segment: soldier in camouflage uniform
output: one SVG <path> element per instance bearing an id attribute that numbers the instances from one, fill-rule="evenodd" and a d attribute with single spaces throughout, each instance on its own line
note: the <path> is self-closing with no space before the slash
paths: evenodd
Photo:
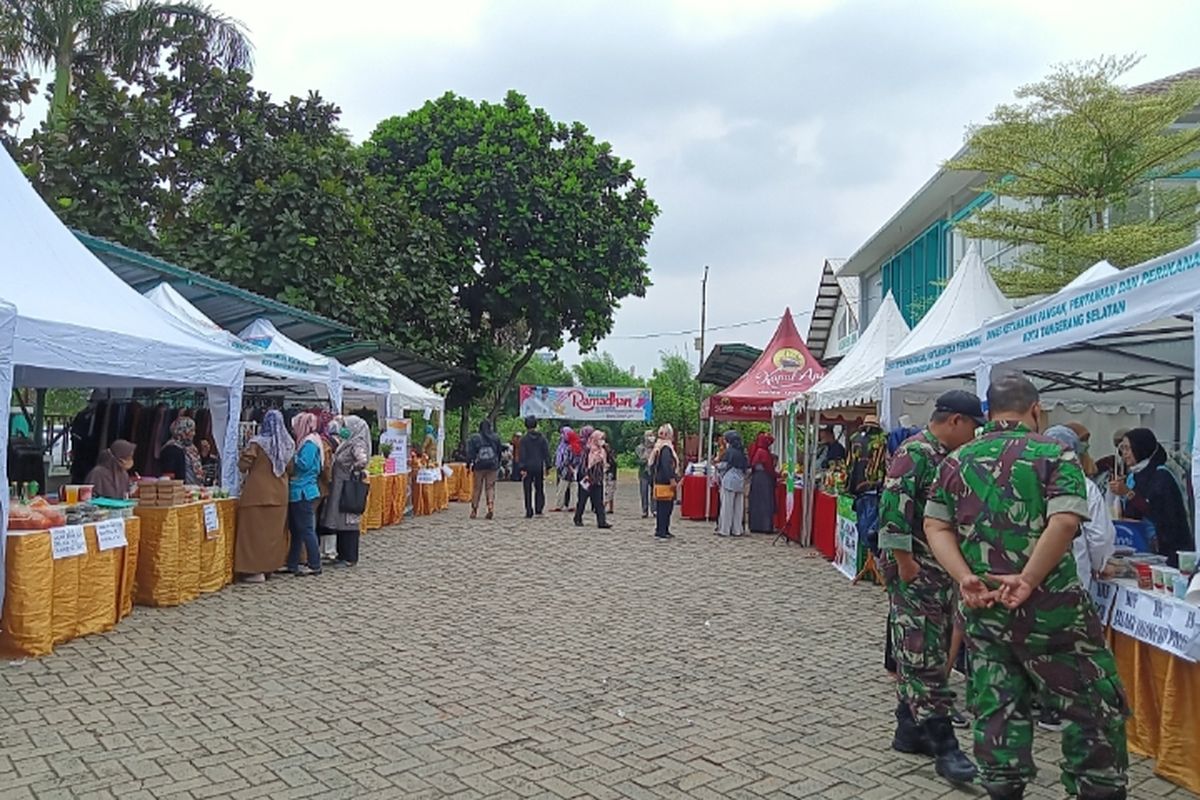
<path id="1" fill-rule="evenodd" d="M 971 440 L 977 427 L 985 423 L 979 398 L 968 392 L 954 389 L 938 397 L 928 428 L 905 440 L 891 457 L 881 497 L 879 542 L 890 601 L 892 633 L 897 664 L 897 726 L 892 747 L 901 752 L 936 756 L 936 772 L 954 783 L 968 783 L 976 777 L 976 769 L 960 748 L 951 721 L 954 698 L 948 679 L 948 658 L 957 600 L 954 581 L 936 561 L 927 545 L 923 529 L 924 509 L 939 466 L 948 453 Z"/>
<path id="2" fill-rule="evenodd" d="M 1123 800 L 1126 796 L 1127 755 L 1124 720 L 1128 710 L 1113 656 L 1104 643 L 1101 625 L 1090 598 L 1079 583 L 1070 545 L 1087 513 L 1084 477 L 1075 454 L 1036 432 L 1040 411 L 1036 388 L 1022 376 L 1011 375 L 994 382 L 988 392 L 990 421 L 978 437 L 944 460 L 925 509 L 927 538 L 936 558 L 960 585 L 973 664 L 969 696 L 976 716 L 974 730 L 975 752 L 984 785 L 992 798 L 1023 798 L 1025 782 L 1036 773 L 1032 755 L 1033 721 L 1030 704 L 1036 699 L 1061 714 L 1066 723 L 1062 736 L 1062 782 L 1070 795 L 1089 800 Z"/>

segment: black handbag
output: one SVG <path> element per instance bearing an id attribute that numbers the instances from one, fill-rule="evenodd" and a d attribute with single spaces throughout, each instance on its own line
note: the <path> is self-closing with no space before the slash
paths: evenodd
<path id="1" fill-rule="evenodd" d="M 369 490 L 369 485 L 365 480 L 364 473 L 360 470 L 354 470 L 349 477 L 342 485 L 339 497 L 339 511 L 346 514 L 360 515 L 365 512 Z"/>

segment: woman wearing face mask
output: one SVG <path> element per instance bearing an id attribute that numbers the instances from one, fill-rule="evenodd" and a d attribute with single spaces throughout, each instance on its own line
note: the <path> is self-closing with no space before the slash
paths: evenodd
<path id="1" fill-rule="evenodd" d="M 1110 480 L 1109 491 L 1121 498 L 1124 517 L 1148 521 L 1153 527 L 1153 546 L 1159 554 L 1166 556 L 1171 566 L 1178 567 L 1178 551 L 1195 549 L 1183 493 L 1175 476 L 1166 465 L 1167 455 L 1151 430 L 1144 428 L 1129 430 L 1122 443 L 1121 455 L 1128 469 L 1127 478 Z"/>

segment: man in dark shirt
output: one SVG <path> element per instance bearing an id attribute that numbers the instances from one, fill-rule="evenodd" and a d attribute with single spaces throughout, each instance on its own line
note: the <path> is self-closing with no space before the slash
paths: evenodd
<path id="1" fill-rule="evenodd" d="M 520 439 L 518 466 L 523 483 L 526 518 L 543 515 L 545 502 L 544 481 L 545 476 L 552 466 L 548 441 L 537 428 L 538 419 L 532 415 L 525 419 L 527 433 Z"/>

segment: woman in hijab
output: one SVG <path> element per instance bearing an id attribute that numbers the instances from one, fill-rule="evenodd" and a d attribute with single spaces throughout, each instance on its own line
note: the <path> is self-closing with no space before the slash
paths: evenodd
<path id="1" fill-rule="evenodd" d="M 575 475 L 579 465 L 579 458 L 582 452 L 582 446 L 577 435 L 568 425 L 560 429 L 560 440 L 555 454 L 556 484 L 556 505 L 552 510 L 557 512 L 570 507 L 571 487 L 576 481 Z"/>
<path id="2" fill-rule="evenodd" d="M 749 507 L 749 526 L 752 533 L 770 533 L 774 531 L 774 524 L 776 493 L 778 478 L 775 465 L 775 458 L 770 449 L 775 438 L 765 432 L 757 436 L 754 453 L 750 462 L 751 472 Z"/>
<path id="3" fill-rule="evenodd" d="M 1121 446 L 1121 454 L 1128 469 L 1128 475 L 1124 480 L 1117 478 L 1110 481 L 1109 488 L 1113 494 L 1121 497 L 1124 516 L 1149 522 L 1153 528 L 1149 535 L 1154 541 L 1153 546 L 1160 555 L 1166 556 L 1171 567 L 1178 567 L 1178 550 L 1191 551 L 1194 547 L 1187 509 L 1179 483 L 1166 464 L 1167 456 L 1151 430 L 1144 428 L 1137 428 L 1127 432 Z"/>
<path id="4" fill-rule="evenodd" d="M 287 473 L 296 448 L 293 439 L 288 433 L 281 411 L 272 409 L 266 413 L 257 435 L 252 438 L 240 456 L 238 466 L 244 477 L 238 505 L 238 533 L 235 543 L 235 572 L 240 573 L 246 582 L 260 583 L 284 564 L 288 549 L 288 499 L 289 493 Z"/>
<path id="5" fill-rule="evenodd" d="M 642 442 L 637 445 L 635 453 L 638 460 L 639 474 L 639 492 L 643 519 L 648 518 L 652 507 L 651 500 L 653 481 L 650 469 L 650 457 L 653 452 L 656 438 L 654 431 L 645 431 Z"/>
<path id="6" fill-rule="evenodd" d="M 1089 520 L 1081 524 L 1081 534 L 1074 537 L 1072 549 L 1081 586 L 1090 591 L 1095 580 L 1114 552 L 1116 533 L 1102 492 L 1090 479 L 1085 482 Z M 1063 447 L 1079 456 L 1087 449 L 1072 425 L 1055 425 L 1045 431 L 1044 435 L 1061 443 Z"/>
<path id="7" fill-rule="evenodd" d="M 194 443 L 196 427 L 195 421 L 190 416 L 179 416 L 170 427 L 171 439 L 162 447 L 159 459 L 162 474 L 171 474 L 176 480 L 181 480 L 187 485 L 199 485 L 203 478 L 203 467 L 199 452 Z"/>
<path id="8" fill-rule="evenodd" d="M 674 496 L 678 478 L 679 464 L 674 447 L 674 431 L 672 425 L 664 424 L 658 428 L 656 441 L 651 451 L 649 462 L 649 469 L 654 486 L 656 530 L 655 537 L 661 539 L 669 539 L 674 537 L 669 530 L 670 522 L 673 515 L 675 501 Z"/>
<path id="9" fill-rule="evenodd" d="M 120 500 L 127 500 L 130 483 L 129 471 L 133 468 L 136 446 L 127 440 L 117 439 L 98 456 L 97 464 L 87 475 L 85 483 L 93 486 L 93 496 L 97 497 Z"/>
<path id="10" fill-rule="evenodd" d="M 332 563 L 336 558 L 336 533 L 324 526 L 324 506 L 329 503 L 332 481 L 333 456 L 338 444 L 337 434 L 340 429 L 340 424 L 335 424 L 333 414 L 327 409 L 322 409 L 316 412 L 317 430 L 321 440 L 322 454 L 322 467 L 318 477 L 318 487 L 320 498 L 314 510 L 319 546 L 323 562 Z"/>
<path id="11" fill-rule="evenodd" d="M 323 460 L 323 446 L 321 437 L 318 432 L 318 419 L 313 413 L 303 412 L 292 418 L 295 453 L 289 484 L 288 524 L 290 533 L 290 541 L 286 564 L 288 572 L 298 576 L 321 574 L 321 556 L 316 530 L 315 508 L 320 496 L 318 482 Z M 308 563 L 300 564 L 301 547 Z"/>
<path id="12" fill-rule="evenodd" d="M 743 519 L 746 479 L 750 466 L 744 450 L 740 436 L 736 431 L 729 431 L 724 434 L 726 449 L 723 457 L 717 466 L 717 473 L 720 479 L 720 507 L 717 530 L 718 534 L 724 536 L 743 536 Z"/>
<path id="13" fill-rule="evenodd" d="M 339 501 L 342 494 L 342 487 L 351 480 L 364 480 L 362 473 L 372 455 L 369 425 L 360 417 L 351 415 L 343 418 L 339 434 L 340 441 L 334 453 L 331 492 L 322 512 L 324 526 L 335 533 L 337 538 L 337 566 L 354 566 L 358 563 L 361 515 L 341 511 Z"/>
<path id="14" fill-rule="evenodd" d="M 583 527 L 583 514 L 587 501 L 591 500 L 592 507 L 596 515 L 598 529 L 608 529 L 612 527 L 607 521 L 605 513 L 604 492 L 604 485 L 608 459 L 604 433 L 598 430 L 592 430 L 589 436 L 579 484 L 580 492 L 573 523 L 578 527 Z"/>

